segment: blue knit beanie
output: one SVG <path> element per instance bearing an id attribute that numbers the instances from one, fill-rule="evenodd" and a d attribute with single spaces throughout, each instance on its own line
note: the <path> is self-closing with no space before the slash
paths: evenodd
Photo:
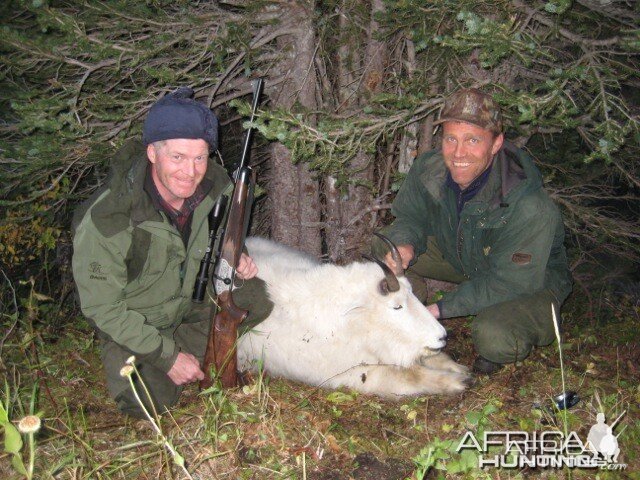
<path id="1" fill-rule="evenodd" d="M 194 89 L 187 87 L 182 87 L 158 100 L 150 109 L 143 127 L 143 143 L 147 145 L 158 141 L 183 138 L 190 139 L 203 139 L 210 145 L 212 152 L 218 148 L 218 120 L 211 110 L 202 103 L 193 99 Z"/>

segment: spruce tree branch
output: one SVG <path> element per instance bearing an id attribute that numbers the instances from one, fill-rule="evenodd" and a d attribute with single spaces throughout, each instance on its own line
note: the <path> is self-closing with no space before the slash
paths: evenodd
<path id="1" fill-rule="evenodd" d="M 612 4 L 616 3 L 612 0 L 606 2 L 590 0 L 576 0 L 578 4 L 582 5 L 588 9 L 593 11 L 612 20 L 623 24 L 633 29 L 637 29 L 640 21 L 640 15 L 628 9 L 621 8 L 617 8 Z"/>
<path id="2" fill-rule="evenodd" d="M 626 179 L 632 184 L 639 188 L 640 188 L 640 178 L 634 175 L 627 169 L 622 166 L 618 160 L 613 157 L 612 158 L 611 162 Z"/>
<path id="3" fill-rule="evenodd" d="M 556 31 L 561 35 L 575 43 L 590 47 L 610 46 L 619 43 L 620 39 L 618 35 L 605 39 L 590 39 L 579 35 L 565 28 L 559 26 L 557 22 L 551 19 L 538 10 L 530 7 L 523 0 L 511 0 L 511 3 L 518 9 L 527 13 L 540 23 Z"/>
<path id="4" fill-rule="evenodd" d="M 273 41 L 279 37 L 292 34 L 295 30 L 292 28 L 286 27 L 288 28 L 282 28 L 275 31 L 261 31 L 253 40 L 249 47 L 249 50 L 257 50 Z M 220 76 L 216 85 L 210 92 L 206 103 L 213 109 L 213 99 L 221 87 L 232 71 L 236 69 L 240 62 L 245 58 L 247 51 L 242 51 L 230 64 L 224 72 Z"/>
<path id="5" fill-rule="evenodd" d="M 152 20 L 148 18 L 141 18 L 126 14 L 119 10 L 113 8 L 107 5 L 103 2 L 94 2 L 101 6 L 103 10 L 114 16 L 118 17 L 138 23 L 147 25 L 151 25 L 163 28 L 167 28 L 169 26 L 179 27 L 192 26 L 188 23 L 184 22 L 177 22 L 173 21 L 169 22 L 161 22 Z M 86 6 L 98 10 L 90 1 L 86 2 Z"/>

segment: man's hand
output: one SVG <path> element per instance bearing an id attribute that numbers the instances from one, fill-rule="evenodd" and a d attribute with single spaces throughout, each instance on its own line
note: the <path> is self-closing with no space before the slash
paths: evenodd
<path id="1" fill-rule="evenodd" d="M 173 365 L 167 374 L 174 384 L 179 385 L 183 385 L 204 379 L 204 374 L 200 367 L 199 363 L 195 356 L 189 353 L 179 352 L 177 357 Z"/>
<path id="2" fill-rule="evenodd" d="M 414 246 L 407 244 L 402 245 L 398 245 L 397 249 L 400 254 L 402 261 L 402 267 L 405 271 L 408 267 L 410 262 L 414 256 Z M 384 260 L 388 267 L 394 270 L 395 268 L 395 263 L 392 256 L 391 252 L 388 252 L 386 255 Z"/>
<path id="3" fill-rule="evenodd" d="M 252 258 L 244 253 L 242 253 L 240 258 L 236 272 L 238 277 L 242 280 L 248 280 L 255 277 L 258 273 L 258 269 L 254 262 Z"/>
<path id="4" fill-rule="evenodd" d="M 439 319 L 440 315 L 439 306 L 435 303 L 427 306 L 428 311 L 437 319 Z"/>

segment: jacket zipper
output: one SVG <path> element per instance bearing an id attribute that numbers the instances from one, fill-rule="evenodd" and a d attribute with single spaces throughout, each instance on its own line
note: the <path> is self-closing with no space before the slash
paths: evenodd
<path id="1" fill-rule="evenodd" d="M 464 210 L 464 206 L 461 210 L 459 207 L 462 200 L 462 196 L 460 192 L 457 196 L 456 194 L 455 197 L 456 206 L 455 204 L 456 212 L 460 209 L 460 214 L 457 214 L 458 219 L 456 233 L 456 252 L 459 263 L 464 275 L 466 276 L 466 272 L 462 260 L 462 248 L 464 240 L 464 236 L 461 229 L 462 221 L 462 211 Z"/>
<path id="2" fill-rule="evenodd" d="M 466 272 L 461 258 L 462 254 L 462 244 L 464 240 L 464 236 L 461 229 L 462 220 L 463 219 L 459 218 L 457 227 L 456 236 L 456 251 L 459 262 L 464 275 L 466 276 Z"/>

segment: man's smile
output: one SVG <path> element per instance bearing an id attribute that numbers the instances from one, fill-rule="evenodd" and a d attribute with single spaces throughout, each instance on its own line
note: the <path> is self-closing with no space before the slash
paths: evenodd
<path id="1" fill-rule="evenodd" d="M 176 178 L 175 180 L 186 185 L 190 185 L 194 183 L 194 179 L 180 179 Z"/>

